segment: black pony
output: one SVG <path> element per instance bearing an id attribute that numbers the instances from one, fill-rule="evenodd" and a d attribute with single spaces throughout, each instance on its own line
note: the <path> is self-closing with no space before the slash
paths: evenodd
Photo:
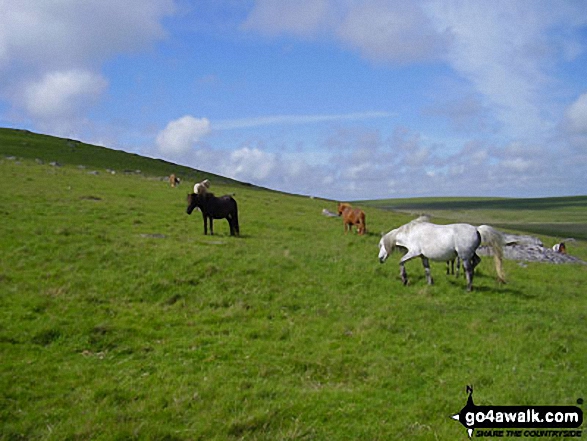
<path id="1" fill-rule="evenodd" d="M 197 207 L 201 210 L 204 222 L 204 234 L 207 235 L 207 219 L 209 219 L 211 236 L 213 233 L 213 219 L 221 219 L 226 218 L 229 224 L 231 236 L 235 235 L 240 235 L 238 219 L 237 202 L 229 194 L 218 198 L 211 193 L 199 194 L 193 193 L 187 195 L 188 206 L 186 211 L 188 215 Z"/>

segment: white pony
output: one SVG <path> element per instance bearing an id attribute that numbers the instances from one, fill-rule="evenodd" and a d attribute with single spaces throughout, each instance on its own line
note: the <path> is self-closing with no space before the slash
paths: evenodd
<path id="1" fill-rule="evenodd" d="M 429 259 L 435 261 L 450 261 L 458 257 L 462 262 L 467 278 L 467 291 L 471 291 L 472 285 L 474 268 L 481 260 L 475 252 L 481 243 L 487 243 L 493 250 L 497 275 L 500 282 L 505 282 L 502 266 L 503 248 L 503 239 L 501 233 L 489 226 L 484 225 L 477 227 L 467 224 L 438 225 L 427 222 L 427 218 L 418 218 L 384 235 L 379 242 L 379 260 L 383 264 L 396 247 L 407 249 L 407 253 L 400 259 L 400 273 L 404 286 L 408 283 L 407 274 L 404 266 L 405 262 L 417 257 L 421 257 L 426 274 L 428 284 L 432 284 L 433 280 L 430 273 Z"/>
<path id="2" fill-rule="evenodd" d="M 207 178 L 201 182 L 195 184 L 194 187 L 194 193 L 200 195 L 205 194 L 207 193 L 210 186 L 210 182 Z"/>

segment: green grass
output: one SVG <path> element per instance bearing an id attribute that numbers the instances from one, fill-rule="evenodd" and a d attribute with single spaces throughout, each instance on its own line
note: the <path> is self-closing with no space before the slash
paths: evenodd
<path id="1" fill-rule="evenodd" d="M 379 234 L 411 219 L 408 215 L 366 207 L 369 235 L 344 235 L 341 219 L 321 216 L 322 208 L 335 209 L 335 203 L 255 189 L 232 181 L 211 182 L 215 193 L 236 193 L 242 237 L 230 237 L 226 221 L 216 221 L 214 237 L 204 236 L 201 215 L 185 213 L 186 184 L 174 189 L 153 176 L 166 175 L 155 162 L 152 176 L 147 162 L 141 174 L 91 174 L 47 148 L 46 156 L 66 164 L 61 168 L 39 163 L 21 148 L 10 154 L 25 159 L 5 160 L 6 138 L 0 138 L 0 302 L 0 439 L 310 440 L 403 439 L 424 440 L 467 439 L 463 427 L 449 418 L 466 404 L 465 385 L 474 384 L 476 404 L 515 405 L 572 405 L 587 394 L 587 359 L 585 286 L 587 269 L 582 265 L 505 264 L 509 284 L 498 286 L 490 259 L 484 259 L 477 272 L 474 293 L 466 293 L 464 280 L 444 276 L 444 264 L 432 264 L 436 285 L 427 287 L 420 262 L 408 263 L 411 285 L 401 286 L 396 254 L 383 266 L 377 260 Z M 580 240 L 570 247 L 574 255 L 587 259 L 587 246 Z M 113 169 L 129 168 L 106 155 L 105 162 Z"/>

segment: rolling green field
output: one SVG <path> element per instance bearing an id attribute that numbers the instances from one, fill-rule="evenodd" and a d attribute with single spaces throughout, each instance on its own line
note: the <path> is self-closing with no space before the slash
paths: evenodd
<path id="1" fill-rule="evenodd" d="M 268 191 L 166 163 L 99 148 L 96 158 L 84 150 L 93 147 L 23 132 L 0 130 L 0 359 L 0 439 L 55 440 L 72 439 L 239 440 L 466 440 L 465 429 L 449 417 L 466 405 L 465 385 L 473 384 L 477 405 L 576 405 L 578 399 L 587 397 L 587 302 L 585 298 L 587 266 L 505 262 L 507 285 L 497 284 L 491 259 L 484 259 L 477 270 L 473 293 L 465 292 L 465 280 L 445 275 L 444 263 L 431 263 L 436 284 L 428 287 L 420 261 L 406 264 L 412 282 L 406 288 L 400 283 L 397 254 L 382 266 L 377 260 L 379 235 L 412 219 L 412 215 L 365 206 L 368 235 L 344 234 L 341 219 L 321 216 L 322 208 L 334 211 L 337 203 Z M 201 215 L 185 213 L 185 197 L 194 181 L 205 176 L 211 179 L 215 194 L 236 193 L 242 237 L 230 237 L 226 221 L 215 221 L 215 236 L 204 236 Z M 187 181 L 175 189 L 159 178 L 174 171 Z M 587 244 L 579 239 L 568 250 L 587 261 Z M 557 237 L 540 236 L 547 246 L 556 242 Z"/>

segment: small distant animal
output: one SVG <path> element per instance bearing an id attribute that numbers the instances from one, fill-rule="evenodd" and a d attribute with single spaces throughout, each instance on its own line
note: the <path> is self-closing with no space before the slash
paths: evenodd
<path id="1" fill-rule="evenodd" d="M 358 235 L 364 235 L 366 231 L 366 226 L 365 213 L 361 210 L 353 207 L 347 203 L 338 203 L 338 215 L 343 217 L 343 226 L 345 234 L 348 232 L 352 231 L 352 227 L 356 226 Z"/>
<path id="2" fill-rule="evenodd" d="M 228 195 L 217 197 L 212 193 L 198 194 L 192 193 L 187 195 L 187 201 L 188 205 L 186 211 L 189 216 L 196 207 L 201 210 L 204 222 L 204 234 L 207 235 L 207 225 L 209 220 L 210 228 L 210 234 L 213 235 L 213 219 L 227 219 L 230 229 L 230 236 L 240 235 L 237 203 L 232 196 Z"/>
<path id="3" fill-rule="evenodd" d="M 556 244 L 552 247 L 553 251 L 554 251 L 561 254 L 567 254 L 565 242 L 561 242 L 557 244 Z"/>
<path id="4" fill-rule="evenodd" d="M 171 187 L 175 187 L 180 184 L 180 178 L 175 175 L 176 174 L 171 174 L 169 177 L 169 182 Z"/>
<path id="5" fill-rule="evenodd" d="M 502 267 L 503 251 L 503 238 L 498 231 L 487 225 L 477 227 L 467 224 L 435 225 L 419 218 L 391 231 L 382 237 L 379 243 L 379 260 L 383 264 L 396 248 L 401 248 L 408 251 L 400 260 L 400 276 L 404 285 L 408 285 L 408 279 L 404 264 L 409 260 L 420 257 L 424 267 L 428 284 L 433 284 L 429 263 L 429 260 L 438 261 L 451 261 L 457 257 L 461 259 L 467 279 L 467 292 L 472 290 L 474 269 L 482 259 L 475 252 L 482 242 L 487 243 L 491 248 L 493 252 L 498 281 L 505 283 L 505 278 Z"/>
<path id="6" fill-rule="evenodd" d="M 206 179 L 194 185 L 194 193 L 197 194 L 201 195 L 207 193 L 209 188 L 210 188 L 210 180 Z"/>

